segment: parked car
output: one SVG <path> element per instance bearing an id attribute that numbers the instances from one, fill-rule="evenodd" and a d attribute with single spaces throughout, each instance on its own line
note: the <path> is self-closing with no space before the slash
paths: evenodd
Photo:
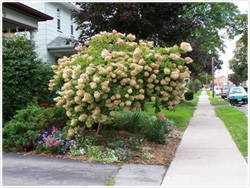
<path id="1" fill-rule="evenodd" d="M 248 91 L 248 87 L 242 87 L 244 88 L 247 93 Z"/>
<path id="2" fill-rule="evenodd" d="M 232 105 L 241 103 L 246 104 L 248 103 L 248 97 L 247 93 L 243 87 L 234 87 L 230 88 L 230 89 L 227 95 L 227 99 Z"/>
<path id="3" fill-rule="evenodd" d="M 222 88 L 218 86 L 216 86 L 215 85 L 214 90 L 215 95 L 221 95 L 221 90 Z"/>
<path id="4" fill-rule="evenodd" d="M 221 90 L 221 98 L 225 99 L 226 98 L 228 93 L 230 89 L 231 88 L 236 86 L 233 84 L 229 84 L 231 85 L 224 85 Z"/>

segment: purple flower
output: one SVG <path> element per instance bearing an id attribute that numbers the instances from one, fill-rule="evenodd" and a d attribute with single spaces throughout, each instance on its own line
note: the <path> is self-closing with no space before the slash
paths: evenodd
<path id="1" fill-rule="evenodd" d="M 44 142 L 42 141 L 37 141 L 38 144 L 42 144 Z"/>

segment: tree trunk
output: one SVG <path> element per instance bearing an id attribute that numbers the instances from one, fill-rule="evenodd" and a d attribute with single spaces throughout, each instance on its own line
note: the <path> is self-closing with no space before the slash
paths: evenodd
<path id="1" fill-rule="evenodd" d="M 97 130 L 96 135 L 98 135 L 101 129 L 102 125 L 103 124 L 99 123 L 98 126 Z"/>
<path id="2" fill-rule="evenodd" d="M 192 76 L 190 76 L 190 80 L 192 85 L 192 90 L 194 94 L 196 91 L 194 80 L 194 77 Z"/>

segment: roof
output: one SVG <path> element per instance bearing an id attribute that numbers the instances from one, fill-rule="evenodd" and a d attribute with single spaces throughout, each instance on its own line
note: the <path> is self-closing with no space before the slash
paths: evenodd
<path id="1" fill-rule="evenodd" d="M 73 49 L 78 45 L 78 41 L 75 40 L 71 38 L 67 38 L 58 36 L 59 37 L 57 37 L 47 45 L 47 48 L 50 50 L 58 50 L 62 49 L 60 50 L 67 49 Z"/>
<path id="2" fill-rule="evenodd" d="M 15 12 L 19 12 L 23 14 L 34 18 L 39 21 L 53 20 L 53 17 L 50 16 L 37 10 L 30 7 L 21 3 L 15 2 L 5 2 L 3 3 L 3 7 L 4 7 L 17 11 Z"/>

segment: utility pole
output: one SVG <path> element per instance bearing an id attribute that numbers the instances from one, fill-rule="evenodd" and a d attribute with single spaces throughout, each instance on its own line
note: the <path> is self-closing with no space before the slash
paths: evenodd
<path id="1" fill-rule="evenodd" d="M 214 99 L 214 59 L 212 56 L 212 96 Z"/>

